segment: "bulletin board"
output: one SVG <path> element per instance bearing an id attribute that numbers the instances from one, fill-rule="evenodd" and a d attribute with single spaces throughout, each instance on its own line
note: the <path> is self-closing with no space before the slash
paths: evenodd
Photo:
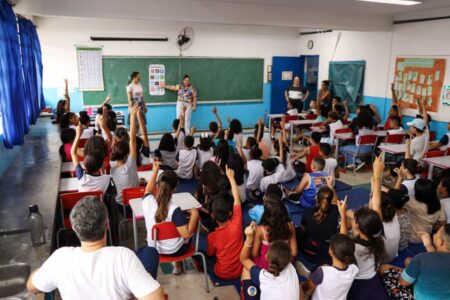
<path id="1" fill-rule="evenodd" d="M 397 58 L 396 61 L 394 79 L 394 89 L 396 92 L 401 108 L 408 108 L 417 109 L 417 105 L 416 98 L 426 98 L 426 107 L 427 111 L 438 112 L 442 89 L 444 81 L 446 64 L 446 59 L 420 58 Z"/>

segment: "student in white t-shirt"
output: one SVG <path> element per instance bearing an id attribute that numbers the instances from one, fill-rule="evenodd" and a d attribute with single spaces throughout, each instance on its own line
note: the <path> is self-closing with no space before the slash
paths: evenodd
<path id="1" fill-rule="evenodd" d="M 122 191 L 126 188 L 139 187 L 140 184 L 137 169 L 137 165 L 136 160 L 137 156 L 136 139 L 136 127 L 135 123 L 137 118 L 136 117 L 140 110 L 138 104 L 134 104 L 130 111 L 130 127 L 129 144 L 123 140 L 116 141 L 111 148 L 111 161 L 116 161 L 115 165 L 111 167 L 110 173 L 117 191 L 116 196 L 116 202 L 119 212 L 123 214 Z M 129 206 L 126 206 L 127 208 L 126 216 L 131 217 L 131 210 Z"/>
<path id="2" fill-rule="evenodd" d="M 325 166 L 323 170 L 326 174 L 329 174 L 332 178 L 332 184 L 334 187 L 336 178 L 340 178 L 340 174 L 337 161 L 335 158 L 331 157 L 332 148 L 330 144 L 326 143 L 320 143 L 319 153 L 321 157 L 325 160 Z"/>
<path id="3" fill-rule="evenodd" d="M 428 149 L 429 137 L 429 132 L 425 120 L 419 118 L 415 118 L 412 122 L 408 122 L 407 125 L 410 126 L 410 132 L 412 136 L 412 139 L 406 139 L 406 149 L 405 158 L 412 158 L 416 160 L 420 163 L 422 161 L 423 157 Z"/>
<path id="4" fill-rule="evenodd" d="M 164 300 L 164 293 L 159 284 L 148 272 L 156 277 L 159 260 L 158 252 L 153 248 L 146 252 L 145 264 L 150 269 L 146 270 L 134 252 L 125 247 L 107 247 L 106 232 L 108 228 L 108 217 L 107 208 L 99 198 L 88 196 L 82 199 L 75 205 L 70 214 L 70 220 L 72 228 L 81 242 L 81 247 L 63 247 L 56 250 L 44 263 L 41 267 L 33 272 L 27 282 L 27 290 L 33 293 L 43 292 L 48 293 L 58 289 L 62 299 L 101 299 L 108 300 L 133 298 L 151 300 Z"/>
<path id="5" fill-rule="evenodd" d="M 178 163 L 178 167 L 175 171 L 180 179 L 189 179 L 193 178 L 194 168 L 197 158 L 197 150 L 193 148 L 194 140 L 193 136 L 189 135 L 184 138 L 184 149 L 179 150 L 177 157 Z"/>
<path id="6" fill-rule="evenodd" d="M 437 192 L 440 199 L 441 206 L 443 207 L 446 217 L 447 224 L 449 224 L 450 222 L 450 176 L 446 176 L 440 180 L 437 188 Z"/>
<path id="7" fill-rule="evenodd" d="M 343 300 L 347 299 L 347 294 L 359 270 L 356 264 L 356 259 L 354 255 L 355 249 L 355 243 L 348 236 L 340 234 L 332 236 L 330 243 L 329 250 L 328 252 L 332 259 L 332 266 L 324 265 L 319 267 L 316 271 L 312 273 L 308 280 L 302 286 L 305 293 L 311 295 L 312 295 L 311 300 L 329 300 L 327 299 Z"/>
<path id="8" fill-rule="evenodd" d="M 339 115 L 334 111 L 332 111 L 328 113 L 328 117 L 326 122 L 319 127 L 322 128 L 326 128 L 329 134 L 329 137 L 322 138 L 321 141 L 323 143 L 329 143 L 330 145 L 334 145 L 335 141 L 335 134 L 336 130 L 344 128 L 344 126 Z"/>
<path id="9" fill-rule="evenodd" d="M 248 173 L 246 184 L 246 189 L 252 192 L 256 191 L 260 186 L 261 180 L 264 176 L 264 169 L 262 165 L 262 161 L 261 159 L 262 155 L 262 151 L 256 146 L 252 147 L 249 152 L 249 160 L 246 159 L 243 149 L 238 144 L 238 150 L 240 155 L 243 160 Z"/>
<path id="10" fill-rule="evenodd" d="M 269 158 L 262 161 L 262 166 L 264 170 L 264 177 L 261 179 L 259 188 L 261 192 L 265 192 L 270 184 L 280 184 L 284 170 L 285 170 L 283 166 L 280 162 L 278 158 Z"/>
<path id="11" fill-rule="evenodd" d="M 402 160 L 400 168 L 395 168 L 394 171 L 397 175 L 397 180 L 395 184 L 394 188 L 401 190 L 407 193 L 410 198 L 413 198 L 415 194 L 414 186 L 418 178 L 417 176 L 419 164 L 415 159 L 410 158 Z"/>
<path id="12" fill-rule="evenodd" d="M 189 221 L 178 206 L 172 202 L 172 196 L 175 192 L 178 185 L 178 176 L 173 170 L 167 170 L 162 173 L 157 180 L 158 174 L 160 168 L 160 164 L 157 160 L 153 166 L 153 173 L 146 187 L 144 196 L 142 202 L 143 211 L 147 233 L 147 242 L 149 247 L 155 247 L 160 254 L 176 256 L 180 256 L 184 254 L 189 250 L 191 242 L 191 238 L 196 231 L 199 219 L 199 213 L 196 207 L 190 210 L 190 217 Z M 153 225 L 164 222 L 173 222 L 175 225 L 180 236 L 175 238 L 162 240 L 155 243 L 152 238 Z M 180 275 L 183 271 L 181 261 L 175 263 L 175 267 L 173 271 L 173 275 Z M 155 188 L 157 186 L 157 194 L 153 195 Z"/>
<path id="13" fill-rule="evenodd" d="M 198 175 L 199 176 L 202 169 L 203 165 L 206 161 L 208 161 L 213 157 L 214 153 L 213 146 L 212 148 L 213 142 L 206 131 L 205 132 L 201 134 L 199 146 L 198 144 L 197 149 L 197 156 L 196 167 Z"/>
<path id="14" fill-rule="evenodd" d="M 83 133 L 81 137 L 81 139 L 88 139 L 93 136 L 95 135 L 95 131 L 94 127 L 90 127 L 90 118 L 87 112 L 85 111 L 80 111 L 79 114 L 79 121 L 84 127 Z"/>
<path id="15" fill-rule="evenodd" d="M 240 260 L 244 267 L 242 277 L 242 283 L 243 299 L 272 299 L 295 300 L 302 299 L 301 290 L 298 277 L 295 269 L 291 262 L 291 250 L 289 244 L 284 241 L 276 241 L 272 243 L 266 257 L 269 264 L 268 270 L 259 268 L 250 257 L 256 230 L 256 225 L 253 221 L 245 230 L 246 240 L 241 251 Z"/>
<path id="16" fill-rule="evenodd" d="M 72 162 L 75 167 L 75 173 L 78 180 L 79 187 L 78 192 L 96 191 L 100 191 L 105 194 L 110 185 L 111 179 L 110 175 L 105 174 L 103 166 L 105 155 L 104 153 L 97 152 L 85 155 L 84 160 L 84 169 L 80 162 L 77 155 L 78 144 L 84 128 L 84 125 L 78 124 L 76 131 L 76 136 L 71 149 Z M 110 133 L 106 126 L 102 122 L 102 129 L 108 134 L 108 144 L 112 138 Z"/>
<path id="17" fill-rule="evenodd" d="M 390 118 L 390 122 L 388 132 L 389 135 L 400 134 L 404 134 L 405 132 L 403 128 L 402 129 L 401 118 L 398 116 L 394 116 Z"/>

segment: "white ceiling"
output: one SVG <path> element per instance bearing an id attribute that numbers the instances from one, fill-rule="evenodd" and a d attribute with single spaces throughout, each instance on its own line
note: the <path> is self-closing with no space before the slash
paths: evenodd
<path id="1" fill-rule="evenodd" d="M 417 14 L 424 12 L 435 12 L 431 16 L 436 16 L 450 10 L 450 0 L 423 0 L 424 4 L 412 6 L 401 6 L 360 2 L 356 0 L 14 0 L 18 2 L 14 11 L 27 15 L 102 18 L 158 20 L 223 24 L 229 24 L 290 27 L 305 29 L 329 28 L 347 30 L 384 31 L 391 29 L 393 20 L 398 16 L 419 17 Z"/>

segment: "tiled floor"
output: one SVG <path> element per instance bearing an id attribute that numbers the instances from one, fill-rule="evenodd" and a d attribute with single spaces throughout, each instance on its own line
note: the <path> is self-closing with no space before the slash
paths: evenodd
<path id="1" fill-rule="evenodd" d="M 160 268 L 158 276 L 158 280 L 164 288 L 165 292 L 169 297 L 169 299 L 193 299 L 197 300 L 218 299 L 230 300 L 239 299 L 239 296 L 234 286 L 216 287 L 210 281 L 210 293 L 206 293 L 204 289 L 203 274 L 195 270 L 188 270 L 185 274 L 177 276 L 169 274 L 164 274 Z M 369 184 L 372 172 L 364 168 L 355 174 L 351 170 L 341 174 L 340 180 L 353 186 L 358 185 Z M 145 234 L 145 228 L 142 222 L 139 226 L 139 235 L 140 245 L 144 246 Z M 159 136 L 151 136 L 150 141 L 152 151 L 158 146 Z M 123 244 L 127 246 L 132 246 L 132 239 L 123 240 Z M 129 237 L 131 238 L 132 225 L 130 223 L 129 228 Z"/>

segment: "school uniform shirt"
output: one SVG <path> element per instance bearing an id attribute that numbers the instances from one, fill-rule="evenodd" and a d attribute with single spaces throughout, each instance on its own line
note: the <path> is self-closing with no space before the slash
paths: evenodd
<path id="1" fill-rule="evenodd" d="M 403 128 L 401 127 L 400 127 L 396 129 L 389 129 L 388 132 L 389 135 L 400 134 L 405 134 L 405 132 Z"/>
<path id="2" fill-rule="evenodd" d="M 328 125 L 330 130 L 330 144 L 333 145 L 335 144 L 335 134 L 336 130 L 344 128 L 344 126 L 341 120 L 337 120 L 336 122 L 331 123 Z"/>
<path id="3" fill-rule="evenodd" d="M 290 109 L 286 111 L 286 114 L 290 116 L 295 116 L 299 114 L 298 110 L 296 109 L 298 108 L 292 108 L 294 109 Z M 290 129 L 292 125 L 293 124 L 288 123 L 284 125 L 286 130 L 290 130 Z"/>
<path id="4" fill-rule="evenodd" d="M 158 241 L 159 242 L 155 243 L 152 238 L 152 229 L 155 224 L 157 224 L 155 220 L 155 214 L 158 208 L 158 204 L 156 198 L 151 194 L 145 194 L 142 200 L 142 205 L 145 221 L 147 233 L 147 242 L 149 247 L 153 247 L 157 249 L 160 254 L 171 254 L 175 253 L 182 247 L 185 242 L 184 238 L 180 237 Z M 175 205 L 171 200 L 168 205 L 168 213 L 166 219 L 162 222 L 173 222 L 176 227 L 181 227 L 187 225 L 188 223 L 186 218 L 179 206 Z"/>
<path id="5" fill-rule="evenodd" d="M 284 167 L 283 164 L 280 163 L 275 170 L 273 174 L 263 177 L 260 182 L 260 190 L 261 192 L 265 192 L 270 184 L 277 184 L 281 183 L 282 176 L 284 171 Z"/>
<path id="6" fill-rule="evenodd" d="M 411 158 L 415 159 L 419 162 L 421 162 L 424 155 L 427 150 L 428 146 L 429 138 L 429 131 L 425 130 L 422 135 L 415 137 L 411 140 L 410 151 Z"/>
<path id="7" fill-rule="evenodd" d="M 214 232 L 210 233 L 207 238 L 207 252 L 208 256 L 216 256 L 216 263 L 214 267 L 214 271 L 217 276 L 222 279 L 228 280 L 240 278 L 242 271 L 242 265 L 240 261 L 240 253 L 243 246 L 242 215 L 241 205 L 233 205 L 233 215 L 227 224 L 222 227 L 217 227 Z"/>
<path id="8" fill-rule="evenodd" d="M 116 202 L 121 205 L 123 205 L 122 200 L 122 191 L 126 188 L 139 187 L 140 183 L 138 174 L 136 160 L 130 156 L 128 156 L 127 161 L 122 165 L 118 166 L 117 164 L 111 167 L 110 173 L 117 191 L 116 198 Z"/>
<path id="9" fill-rule="evenodd" d="M 89 139 L 89 138 L 94 136 L 95 134 L 95 129 L 93 127 L 89 127 L 89 128 L 84 129 L 80 138 L 81 139 Z"/>
<path id="10" fill-rule="evenodd" d="M 398 255 L 400 239 L 400 223 L 396 214 L 391 222 L 383 222 L 384 232 L 385 238 L 384 242 L 386 250 L 386 253 L 384 261 L 386 263 L 393 261 Z"/>
<path id="11" fill-rule="evenodd" d="M 447 222 L 448 225 L 450 222 L 450 198 L 445 198 L 440 200 L 442 206 L 444 210 Z"/>
<path id="12" fill-rule="evenodd" d="M 236 133 L 235 135 L 234 133 L 233 139 L 232 141 L 235 143 L 236 146 L 239 142 L 242 146 L 243 144 L 243 133 Z"/>
<path id="13" fill-rule="evenodd" d="M 321 223 L 317 223 L 317 222 L 314 218 L 314 208 L 309 208 L 304 211 L 301 222 L 302 228 L 303 226 L 305 230 L 305 234 L 306 238 L 318 243 L 322 243 L 329 242 L 332 236 L 338 233 L 339 217 L 339 213 L 338 209 L 336 205 L 329 205 L 327 210 L 325 219 Z"/>
<path id="14" fill-rule="evenodd" d="M 264 170 L 262 166 L 262 161 L 260 160 L 248 160 L 247 163 L 248 176 L 246 185 L 248 189 L 255 190 L 259 188 L 260 186 L 261 181 L 264 176 Z"/>
<path id="15" fill-rule="evenodd" d="M 419 254 L 414 257 L 408 267 L 404 269 L 401 275 L 404 280 L 413 285 L 415 299 L 427 300 L 438 299 L 450 299 L 450 289 L 448 285 L 450 281 L 450 253 L 434 252 L 429 253 L 425 252 Z"/>
<path id="16" fill-rule="evenodd" d="M 275 276 L 270 273 L 266 270 L 260 268 L 256 265 L 252 267 L 250 271 L 251 277 L 251 281 L 259 287 L 261 291 L 260 300 L 272 300 L 276 299 L 289 300 L 298 300 L 300 297 L 300 293 L 299 280 L 295 269 L 290 262 L 285 268 L 285 269 L 280 272 L 279 276 Z"/>
<path id="17" fill-rule="evenodd" d="M 177 167 L 176 157 L 177 155 L 177 151 L 168 151 L 156 149 L 155 152 L 155 156 L 161 158 L 162 162 L 162 165 L 167 166 L 173 169 L 176 169 Z"/>
<path id="18" fill-rule="evenodd" d="M 244 157 L 245 157 L 247 162 L 251 160 L 250 155 L 250 150 L 252 149 L 242 148 L 242 153 L 243 151 Z"/>
<path id="19" fill-rule="evenodd" d="M 105 300 L 141 298 L 150 294 L 157 290 L 160 286 L 158 282 L 151 277 L 142 264 L 134 252 L 124 247 L 104 247 L 98 250 L 90 252 L 86 252 L 79 247 L 63 247 L 56 250 L 34 274 L 32 278 L 32 282 L 35 287 L 42 292 L 49 293 L 56 289 L 60 292 L 61 298 L 66 300 L 79 299 L 92 299 L 92 298 Z"/>
<path id="20" fill-rule="evenodd" d="M 288 182 L 292 180 L 296 177 L 296 173 L 294 169 L 293 168 L 292 163 L 290 157 L 290 153 L 286 153 L 286 162 L 281 177 L 281 182 Z M 281 165 L 281 162 L 280 163 Z"/>
<path id="21" fill-rule="evenodd" d="M 179 178 L 186 179 L 191 179 L 193 176 L 193 168 L 195 164 L 197 157 L 197 153 L 196 149 L 183 149 L 179 151 L 178 156 L 178 167 L 175 171 L 177 174 Z"/>
<path id="22" fill-rule="evenodd" d="M 355 279 L 360 279 L 365 280 L 373 278 L 377 273 L 376 274 L 375 266 L 375 262 L 373 254 L 368 255 L 369 251 L 368 247 L 365 246 L 358 242 L 356 242 L 355 245 L 355 257 L 357 261 L 358 271 L 358 273 Z"/>
<path id="23" fill-rule="evenodd" d="M 306 173 L 309 178 L 309 184 L 304 190 L 301 196 L 300 197 L 300 203 L 302 207 L 307 208 L 312 208 L 315 206 L 316 200 L 315 200 L 317 192 L 320 188 L 321 186 L 325 185 L 325 181 L 324 178 L 328 176 L 328 174 L 322 171 L 318 171 L 320 172 Z"/>
<path id="24" fill-rule="evenodd" d="M 87 174 L 79 162 L 75 169 L 75 173 L 78 180 L 79 186 L 78 192 L 100 191 L 105 194 L 109 186 L 111 181 L 111 177 L 107 174 L 103 175 L 93 175 Z"/>
<path id="25" fill-rule="evenodd" d="M 358 267 L 354 264 L 350 264 L 352 265 L 348 265 L 346 269 L 339 269 L 335 267 L 331 266 L 322 266 L 317 269 L 314 273 L 312 273 L 310 278 L 313 283 L 316 287 L 312 296 L 311 300 L 327 300 L 331 299 L 336 300 L 344 300 L 347 298 L 347 294 L 358 272 Z"/>
<path id="26" fill-rule="evenodd" d="M 414 197 L 415 193 L 415 191 L 414 187 L 416 182 L 418 178 L 416 177 L 415 177 L 411 179 L 406 179 L 402 182 L 401 187 L 400 189 L 405 192 L 406 190 L 407 192 L 407 193 L 410 198 Z"/>
<path id="27" fill-rule="evenodd" d="M 410 242 L 415 243 L 421 243 L 422 239 L 418 233 L 421 232 L 425 232 L 431 234 L 434 225 L 439 221 L 445 221 L 445 214 L 444 209 L 442 205 L 440 210 L 431 215 L 427 213 L 427 204 L 417 201 L 414 197 L 404 204 L 406 209 L 407 207 L 410 217 L 411 225 L 411 229 Z"/>
<path id="28" fill-rule="evenodd" d="M 197 159 L 196 164 L 199 170 L 202 170 L 203 164 L 208 161 L 213 157 L 213 153 L 214 151 L 211 147 L 208 151 L 204 151 L 200 149 L 197 149 Z"/>
<path id="29" fill-rule="evenodd" d="M 172 136 L 176 142 L 176 150 L 179 151 L 185 148 L 184 144 L 185 134 L 183 131 L 180 131 L 178 138 L 176 138 L 176 134 L 174 133 L 172 133 Z"/>
<path id="30" fill-rule="evenodd" d="M 335 181 L 335 171 L 338 166 L 337 161 L 335 158 L 329 157 L 324 159 L 325 161 L 325 166 L 323 170 L 323 172 L 327 173 L 328 175 L 332 176 L 332 181 L 334 187 Z"/>
<path id="31" fill-rule="evenodd" d="M 445 149 L 450 148 L 450 133 L 448 133 L 442 137 L 439 141 L 439 142 L 442 146 L 439 148 L 442 150 L 447 150 Z"/>

